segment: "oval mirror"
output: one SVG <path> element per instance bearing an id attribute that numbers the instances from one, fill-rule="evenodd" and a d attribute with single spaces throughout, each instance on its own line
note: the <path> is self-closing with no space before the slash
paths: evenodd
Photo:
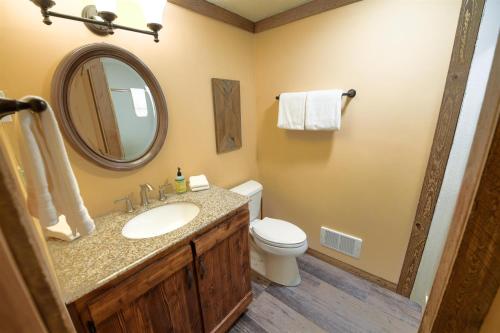
<path id="1" fill-rule="evenodd" d="M 167 110 L 164 96 L 155 77 L 142 61 L 126 50 L 108 44 L 93 44 L 77 49 L 64 59 L 55 74 L 53 84 L 53 99 L 61 127 L 72 146 L 90 160 L 106 168 L 117 170 L 129 170 L 142 166 L 153 158 L 159 151 L 165 140 L 167 129 Z"/>

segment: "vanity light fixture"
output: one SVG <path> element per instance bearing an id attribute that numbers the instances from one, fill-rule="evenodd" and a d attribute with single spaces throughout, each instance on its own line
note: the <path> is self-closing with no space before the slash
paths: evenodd
<path id="1" fill-rule="evenodd" d="M 59 13 L 49 10 L 55 5 L 55 1 L 51 0 L 30 0 L 40 8 L 43 17 L 43 21 L 47 26 L 52 24 L 50 17 L 56 17 L 78 21 L 82 22 L 93 32 L 100 35 L 106 35 L 113 34 L 116 29 L 126 30 L 144 34 L 152 35 L 155 42 L 159 42 L 158 33 L 162 28 L 163 15 L 165 7 L 166 0 L 141 0 L 147 25 L 150 30 L 143 30 L 113 23 L 117 17 L 116 10 L 116 0 L 96 0 L 95 5 L 89 5 L 83 8 L 81 17 Z"/>
<path id="2" fill-rule="evenodd" d="M 163 18 L 166 2 L 166 0 L 142 0 L 141 2 L 143 9 L 145 18 L 147 23 L 147 27 L 153 31 L 159 31 L 162 27 Z"/>

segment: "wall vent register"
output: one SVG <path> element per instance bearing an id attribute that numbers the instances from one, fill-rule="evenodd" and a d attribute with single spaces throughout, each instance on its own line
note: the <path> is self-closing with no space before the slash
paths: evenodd
<path id="1" fill-rule="evenodd" d="M 320 243 L 324 246 L 330 248 L 347 255 L 357 258 L 361 257 L 360 256 L 362 244 L 362 239 L 354 236 L 350 235 L 331 229 L 325 227 L 321 227 L 320 236 Z"/>

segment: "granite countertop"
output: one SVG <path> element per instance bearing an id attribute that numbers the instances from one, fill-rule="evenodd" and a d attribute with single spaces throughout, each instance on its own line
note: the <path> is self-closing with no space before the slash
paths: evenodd
<path id="1" fill-rule="evenodd" d="M 54 267 L 61 289 L 64 301 L 68 304 L 76 300 L 112 280 L 121 274 L 174 245 L 184 240 L 228 214 L 247 203 L 248 198 L 212 185 L 209 190 L 197 192 L 189 192 L 179 195 L 171 194 L 166 201 L 152 201 L 148 209 L 141 208 L 132 213 L 118 212 L 95 218 L 96 230 L 92 235 L 82 237 L 71 242 L 50 239 L 47 243 Z M 128 239 L 121 235 L 121 228 L 133 217 L 149 209 L 164 205 L 173 202 L 190 202 L 200 206 L 200 211 L 198 216 L 185 226 L 163 235 L 151 238 L 136 240 Z"/>

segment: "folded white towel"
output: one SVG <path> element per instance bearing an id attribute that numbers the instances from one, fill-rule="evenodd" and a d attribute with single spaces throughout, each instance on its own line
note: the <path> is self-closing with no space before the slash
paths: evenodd
<path id="1" fill-rule="evenodd" d="M 203 186 L 192 188 L 191 189 L 192 192 L 195 192 L 209 189 L 210 188 L 209 185 L 205 185 L 207 186 Z"/>
<path id="2" fill-rule="evenodd" d="M 189 185 L 192 191 L 197 191 L 204 190 L 209 188 L 209 183 L 205 175 L 200 175 L 196 176 L 190 176 L 189 179 Z"/>
<path id="3" fill-rule="evenodd" d="M 27 200 L 29 210 L 32 216 L 37 217 L 44 228 L 57 224 L 60 215 L 64 215 L 75 237 L 79 233 L 83 235 L 88 235 L 94 231 L 95 225 L 86 208 L 80 195 L 79 188 L 72 170 L 58 125 L 52 110 L 49 105 L 46 111 L 36 114 L 28 110 L 24 110 L 17 113 L 17 124 L 19 140 L 22 144 L 21 155 L 26 180 Z M 40 97 L 28 96 L 23 99 L 27 100 Z"/>
<path id="4" fill-rule="evenodd" d="M 312 91 L 308 92 L 306 102 L 305 130 L 339 130 L 341 123 L 341 101 L 343 90 L 322 90 L 320 91 Z"/>
<path id="5" fill-rule="evenodd" d="M 278 123 L 277 125 L 279 128 L 295 130 L 304 130 L 304 124 L 306 108 L 306 100 L 307 92 L 296 92 L 294 93 L 281 93 L 279 100 L 279 106 Z"/>

